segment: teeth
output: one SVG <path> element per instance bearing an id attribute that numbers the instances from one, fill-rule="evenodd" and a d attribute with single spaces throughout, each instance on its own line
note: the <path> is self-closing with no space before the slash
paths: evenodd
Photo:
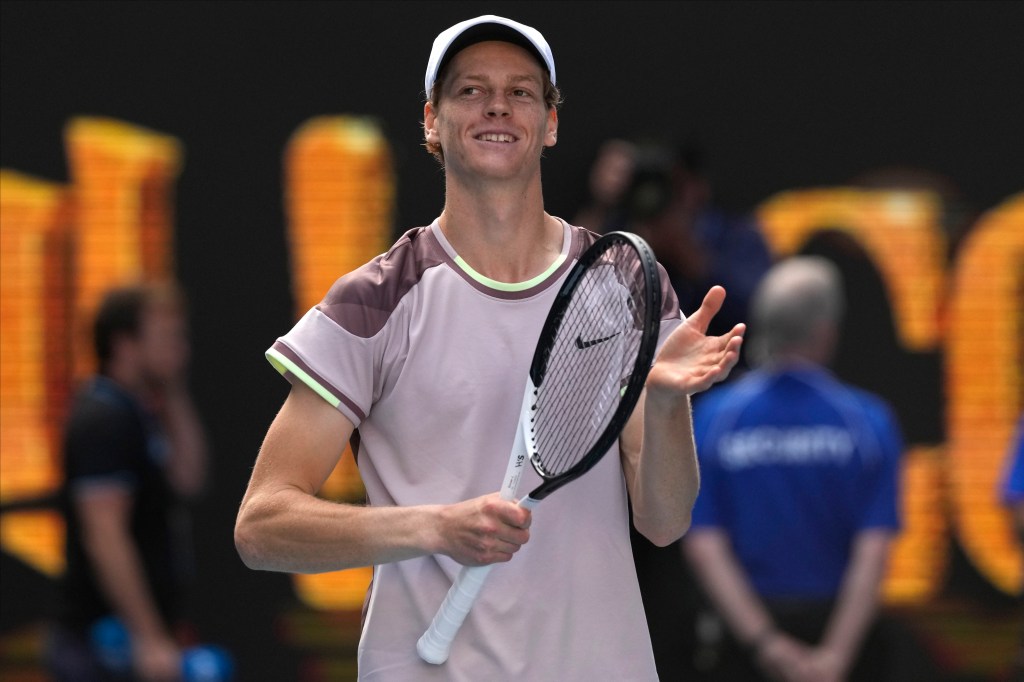
<path id="1" fill-rule="evenodd" d="M 482 134 L 477 138 L 483 141 L 500 142 L 512 142 L 514 138 L 510 135 L 504 134 Z"/>

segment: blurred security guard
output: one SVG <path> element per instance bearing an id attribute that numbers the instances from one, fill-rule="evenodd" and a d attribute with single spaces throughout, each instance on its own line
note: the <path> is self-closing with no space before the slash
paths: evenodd
<path id="1" fill-rule="evenodd" d="M 694 511 L 693 526 L 683 542 L 684 552 L 731 636 L 719 668 L 721 679 L 831 682 L 849 679 L 877 679 L 871 666 L 881 661 L 865 649 L 879 604 L 879 589 L 892 537 L 897 529 L 898 464 L 902 448 L 900 432 L 891 410 L 877 397 L 840 381 L 825 369 L 837 339 L 843 304 L 840 274 L 828 260 L 815 257 L 797 257 L 782 261 L 771 269 L 754 294 L 751 311 L 751 359 L 758 369 L 710 393 L 695 406 L 695 429 L 703 483 Z"/>

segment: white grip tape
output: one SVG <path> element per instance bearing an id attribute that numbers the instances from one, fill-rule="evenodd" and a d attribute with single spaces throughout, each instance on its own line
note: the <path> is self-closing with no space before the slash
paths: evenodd
<path id="1" fill-rule="evenodd" d="M 480 567 L 463 567 L 428 629 L 417 643 L 417 650 L 421 658 L 428 663 L 441 664 L 447 660 L 453 640 L 477 597 L 487 576 L 494 564 Z"/>

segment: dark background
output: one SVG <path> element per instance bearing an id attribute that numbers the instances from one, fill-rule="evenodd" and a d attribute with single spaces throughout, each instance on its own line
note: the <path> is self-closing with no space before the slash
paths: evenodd
<path id="1" fill-rule="evenodd" d="M 201 572 L 194 607 L 200 629 L 237 650 L 246 679 L 289 679 L 293 662 L 277 644 L 282 612 L 295 605 L 287 576 L 248 572 L 238 559 L 230 536 L 234 515 L 260 442 L 288 387 L 263 360 L 264 349 L 293 323 L 284 235 L 282 153 L 292 132 L 313 115 L 340 113 L 374 116 L 392 144 L 398 179 L 396 232 L 432 221 L 443 205 L 442 173 L 420 146 L 423 72 L 432 40 L 439 31 L 470 16 L 494 12 L 540 28 L 552 45 L 563 95 L 559 142 L 543 162 L 548 212 L 570 218 L 584 199 L 585 174 L 599 143 L 608 137 L 653 135 L 696 140 L 707 150 L 718 201 L 732 210 L 747 211 L 779 190 L 838 185 L 874 168 L 898 165 L 924 168 L 950 179 L 970 211 L 987 210 L 1024 186 L 1024 46 L 1024 3 L 950 3 L 386 2 L 3 2 L 0 19 L 0 84 L 2 91 L 0 166 L 58 181 L 68 180 L 61 129 L 73 115 L 106 115 L 171 134 L 183 141 L 185 161 L 176 196 L 176 271 L 191 299 L 195 346 L 193 385 L 216 456 L 214 493 L 201 504 L 196 521 Z"/>

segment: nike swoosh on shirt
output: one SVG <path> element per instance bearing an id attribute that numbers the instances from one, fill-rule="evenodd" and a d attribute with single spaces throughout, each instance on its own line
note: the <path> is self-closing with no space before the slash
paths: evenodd
<path id="1" fill-rule="evenodd" d="M 582 350 L 609 340 L 620 334 L 622 332 L 617 332 L 608 336 L 601 338 L 584 341 L 578 334 L 575 344 L 578 349 Z"/>

